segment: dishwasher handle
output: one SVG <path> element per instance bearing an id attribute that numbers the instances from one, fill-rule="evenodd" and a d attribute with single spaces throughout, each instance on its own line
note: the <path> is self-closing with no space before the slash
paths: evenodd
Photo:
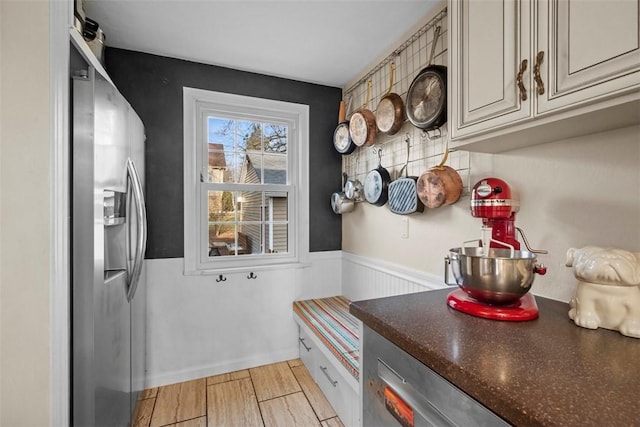
<path id="1" fill-rule="evenodd" d="M 378 357 L 378 376 L 392 391 L 402 399 L 424 418 L 428 425 L 433 426 L 448 426 L 455 427 L 454 423 L 437 409 L 433 405 L 427 398 L 420 393 L 403 377 L 395 370 Z"/>

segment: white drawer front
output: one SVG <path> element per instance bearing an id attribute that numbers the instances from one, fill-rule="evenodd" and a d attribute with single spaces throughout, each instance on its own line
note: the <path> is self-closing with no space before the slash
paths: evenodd
<path id="1" fill-rule="evenodd" d="M 309 371 L 311 375 L 315 378 L 316 374 L 315 370 L 317 366 L 315 359 L 315 355 L 319 353 L 318 349 L 317 349 L 315 344 L 308 336 L 302 328 L 300 328 L 298 341 L 299 343 L 299 350 L 300 358 Z"/>
<path id="2" fill-rule="evenodd" d="M 324 355 L 318 352 L 316 357 L 317 369 L 315 377 L 316 381 L 345 426 L 353 426 L 357 425 L 357 421 L 359 400 L 357 395 L 346 382 L 331 363 L 327 359 Z"/>

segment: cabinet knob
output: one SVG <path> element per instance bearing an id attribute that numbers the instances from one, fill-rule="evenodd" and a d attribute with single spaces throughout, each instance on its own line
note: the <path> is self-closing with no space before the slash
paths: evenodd
<path id="1" fill-rule="evenodd" d="M 523 81 L 523 75 L 526 70 L 528 64 L 528 60 L 524 59 L 521 63 L 519 71 L 517 75 L 517 80 L 516 78 L 517 85 L 520 91 L 520 95 L 521 101 L 526 101 L 527 99 L 527 95 L 525 87 Z"/>
<path id="2" fill-rule="evenodd" d="M 544 51 L 540 51 L 536 56 L 536 61 L 534 67 L 534 78 L 536 83 L 538 95 L 543 95 L 545 92 L 544 84 L 540 75 L 540 67 L 542 64 L 544 57 Z"/>

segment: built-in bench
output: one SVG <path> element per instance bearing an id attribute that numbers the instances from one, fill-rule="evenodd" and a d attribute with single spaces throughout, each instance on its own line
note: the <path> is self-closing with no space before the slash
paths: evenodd
<path id="1" fill-rule="evenodd" d="M 350 301 L 341 296 L 299 301 L 294 302 L 294 311 L 298 316 L 327 347 L 356 380 L 359 378 L 359 339 L 358 320 L 350 314 L 348 308 Z"/>
<path id="2" fill-rule="evenodd" d="M 342 421 L 346 426 L 359 425 L 359 367 L 360 363 L 359 344 L 359 321 L 348 312 L 349 300 L 342 296 L 335 296 L 326 298 L 297 301 L 293 303 L 294 318 L 299 326 L 300 357 Z"/>

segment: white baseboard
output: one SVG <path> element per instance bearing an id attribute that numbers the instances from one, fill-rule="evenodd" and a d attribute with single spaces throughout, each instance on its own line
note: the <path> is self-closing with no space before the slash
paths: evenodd
<path id="1" fill-rule="evenodd" d="M 299 348 L 296 346 L 289 349 L 285 349 L 275 352 L 256 355 L 252 355 L 246 358 L 226 361 L 205 366 L 193 367 L 178 371 L 164 373 L 160 375 L 152 376 L 147 377 L 146 388 L 156 387 L 183 382 L 236 371 L 289 360 L 296 359 L 299 357 Z"/>

